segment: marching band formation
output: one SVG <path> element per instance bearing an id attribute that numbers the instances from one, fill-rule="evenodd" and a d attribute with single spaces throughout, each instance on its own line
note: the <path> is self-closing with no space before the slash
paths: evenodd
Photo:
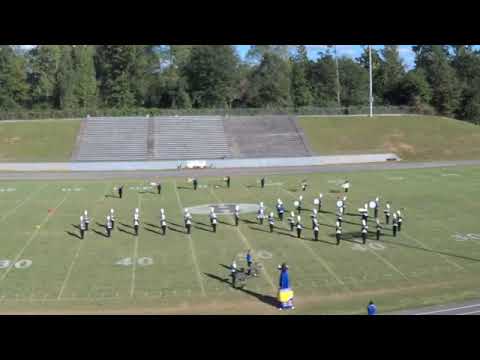
<path id="1" fill-rule="evenodd" d="M 342 225 L 344 215 L 359 216 L 361 220 L 359 233 L 363 244 L 365 244 L 369 236 L 368 224 L 370 212 L 372 209 L 375 226 L 375 239 L 379 240 L 386 225 L 390 225 L 390 217 L 392 217 L 392 235 L 396 238 L 397 232 L 401 232 L 403 219 L 401 211 L 397 210 L 392 212 L 391 203 L 387 201 L 383 210 L 385 218 L 384 226 L 379 219 L 380 197 L 377 196 L 374 200 L 364 203 L 363 207 L 358 208 L 358 214 L 347 214 L 347 195 L 337 198 L 336 204 L 335 239 L 338 246 L 343 238 Z M 293 292 L 290 287 L 288 276 L 288 266 L 284 264 L 278 268 L 281 270 L 279 292 L 279 300 L 281 304 L 281 309 L 293 308 Z M 303 196 L 301 195 L 293 203 L 293 208 L 297 211 L 291 210 L 290 215 L 287 220 L 292 233 L 296 230 L 297 238 L 301 238 L 304 227 L 301 216 L 302 210 L 309 210 L 303 208 Z M 314 198 L 310 217 L 313 234 L 312 240 L 318 241 L 319 237 L 320 227 L 318 216 L 326 211 L 322 210 L 324 203 L 323 193 L 319 193 L 318 197 Z M 259 225 L 263 225 L 264 219 L 267 218 L 270 233 L 274 232 L 276 219 L 272 211 L 266 217 L 264 201 L 259 203 L 256 217 Z M 112 207 L 107 215 L 105 223 L 106 237 L 111 237 L 112 232 L 115 228 L 115 212 Z M 85 232 L 89 230 L 90 221 L 87 209 L 80 217 L 80 238 L 84 239 Z M 188 208 L 184 208 L 184 226 L 187 234 L 191 234 L 192 224 L 192 216 Z M 282 200 L 278 197 L 276 207 L 278 221 L 283 223 L 286 209 Z M 213 234 L 217 231 L 218 220 L 214 207 L 210 207 L 209 217 Z M 138 236 L 140 223 L 139 209 L 135 207 L 133 215 L 133 227 L 135 236 Z M 162 231 L 162 235 L 166 235 L 167 225 L 165 210 L 161 207 L 159 220 Z M 235 226 L 239 226 L 240 214 L 240 205 L 235 205 L 233 216 L 235 221 Z M 251 272 L 252 256 L 249 250 L 247 254 L 248 274 Z M 235 259 L 231 266 L 232 279 L 238 271 Z M 350 188 L 350 183 L 347 179 L 341 186 L 347 194 Z M 123 185 L 116 188 L 119 199 L 123 196 Z M 308 185 L 305 179 L 301 183 L 301 192 L 305 192 Z M 198 179 L 189 179 L 193 184 L 193 189 L 198 190 Z M 157 194 L 161 194 L 162 187 L 160 183 L 151 183 L 157 187 Z M 230 189 L 230 177 L 228 176 L 222 179 Z M 265 176 L 259 181 L 262 189 L 265 185 Z M 235 278 L 231 281 L 235 284 Z"/>

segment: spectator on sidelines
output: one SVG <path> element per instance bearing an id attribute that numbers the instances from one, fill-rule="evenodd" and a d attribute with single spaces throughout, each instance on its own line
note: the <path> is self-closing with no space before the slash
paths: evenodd
<path id="1" fill-rule="evenodd" d="M 377 313 L 377 308 L 375 304 L 374 305 L 373 301 L 370 301 L 368 307 L 367 306 L 367 311 L 368 315 L 376 315 Z"/>

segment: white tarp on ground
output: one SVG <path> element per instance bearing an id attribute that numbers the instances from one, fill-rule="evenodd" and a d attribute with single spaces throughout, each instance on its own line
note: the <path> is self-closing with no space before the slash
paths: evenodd
<path id="1" fill-rule="evenodd" d="M 396 155 L 391 153 L 389 154 L 342 155 L 302 157 L 276 158 L 225 159 L 202 161 L 148 161 L 86 162 L 54 163 L 0 163 L 0 171 L 123 171 L 146 170 L 172 170 L 180 167 L 184 168 L 186 164 L 192 163 L 214 168 L 245 168 L 268 167 L 284 167 L 307 166 L 329 165 L 340 164 L 357 164 L 366 163 L 385 162 L 392 158 L 400 160 Z"/>

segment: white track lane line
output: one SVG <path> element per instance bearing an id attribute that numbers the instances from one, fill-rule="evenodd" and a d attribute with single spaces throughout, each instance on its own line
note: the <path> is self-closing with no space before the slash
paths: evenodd
<path id="1" fill-rule="evenodd" d="M 447 308 L 439 310 L 432 311 L 419 313 L 413 314 L 416 315 L 425 315 L 451 311 L 463 309 L 478 307 L 480 307 L 480 303 L 478 304 L 476 304 L 458 307 L 452 308 Z"/>

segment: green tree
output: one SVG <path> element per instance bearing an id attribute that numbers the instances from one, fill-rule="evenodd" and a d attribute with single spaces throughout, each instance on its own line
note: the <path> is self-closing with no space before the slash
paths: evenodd
<path id="1" fill-rule="evenodd" d="M 310 71 L 310 62 L 307 55 L 307 49 L 303 44 L 297 47 L 295 55 L 291 59 L 292 65 L 291 78 L 292 76 L 291 85 L 291 94 L 294 107 L 310 106 L 313 99 L 311 91 L 311 87 L 307 77 Z"/>
<path id="2" fill-rule="evenodd" d="M 62 55 L 61 46 L 57 45 L 39 45 L 31 50 L 28 57 L 28 66 L 29 68 L 28 81 L 30 85 L 31 93 L 31 102 L 33 107 L 50 108 L 55 105 L 56 78 L 56 74 L 60 63 L 60 59 Z"/>
<path id="3" fill-rule="evenodd" d="M 109 107 L 123 107 L 127 108 L 135 105 L 135 96 L 132 84 L 132 74 L 136 73 L 133 68 L 135 63 L 136 50 L 134 45 L 100 45 L 96 51 L 96 62 L 97 76 L 100 84 L 99 88 L 101 97 L 103 104 Z"/>
<path id="4" fill-rule="evenodd" d="M 412 106 L 418 106 L 422 104 L 430 104 L 432 96 L 432 91 L 428 82 L 425 75 L 424 71 L 415 69 L 410 71 L 400 80 L 397 91 L 398 96 L 397 99 L 400 104 L 406 104 Z"/>
<path id="5" fill-rule="evenodd" d="M 384 103 L 397 105 L 400 104 L 398 97 L 399 97 L 398 90 L 400 83 L 405 74 L 405 68 L 396 45 L 385 45 L 381 52 L 382 58 L 381 69 L 380 71 L 382 75 L 381 77 L 383 81 L 383 92 L 382 97 Z"/>
<path id="6" fill-rule="evenodd" d="M 289 53 L 292 46 L 290 45 L 251 45 L 247 53 L 246 57 L 248 61 L 255 62 L 260 62 L 263 58 L 265 54 L 270 54 L 275 55 L 286 61 L 289 57 Z"/>
<path id="7" fill-rule="evenodd" d="M 432 89 L 432 104 L 439 113 L 446 116 L 452 116 L 458 109 L 461 92 L 460 84 L 456 74 L 449 62 L 449 55 L 447 47 L 438 45 L 421 45 L 413 47 L 416 57 L 416 67 L 425 71 L 426 77 Z"/>
<path id="8" fill-rule="evenodd" d="M 10 109 L 19 108 L 26 104 L 29 89 L 28 87 L 26 75 L 26 62 L 23 56 L 15 52 L 11 46 L 7 45 L 0 45 L 0 108 L 5 109 Z"/>
<path id="9" fill-rule="evenodd" d="M 247 99 L 247 105 L 254 107 L 285 107 L 290 105 L 290 82 L 289 69 L 286 61 L 274 54 L 269 53 L 265 53 L 261 62 L 252 72 L 249 79 L 249 87 Z"/>
<path id="10" fill-rule="evenodd" d="M 380 50 L 372 48 L 371 50 L 372 60 L 372 78 L 373 94 L 375 103 L 380 104 L 384 103 L 385 80 L 384 75 L 384 66 Z M 368 47 L 364 45 L 362 54 L 356 60 L 367 72 L 368 76 L 369 66 L 369 56 Z M 368 101 L 368 94 L 367 99 Z"/>
<path id="11" fill-rule="evenodd" d="M 365 105 L 368 103 L 368 72 L 362 65 L 355 61 L 346 57 L 342 57 L 338 59 L 339 65 L 340 75 L 341 93 L 342 105 L 347 107 Z"/>
<path id="12" fill-rule="evenodd" d="M 192 47 L 188 62 L 184 67 L 182 72 L 187 82 L 190 95 L 193 107 L 230 107 L 235 97 L 235 85 L 236 76 L 239 60 L 234 48 L 230 45 L 200 45 Z"/>
<path id="13" fill-rule="evenodd" d="M 310 74 L 310 83 L 312 83 L 314 103 L 319 106 L 338 106 L 337 97 L 337 90 L 336 67 L 335 60 L 329 50 L 325 52 L 320 52 L 316 61 L 311 65 Z"/>
<path id="14" fill-rule="evenodd" d="M 73 47 L 69 45 L 60 46 L 60 58 L 55 76 L 54 95 L 54 107 L 61 109 L 69 109 L 76 108 L 76 101 L 74 93 L 74 89 L 75 75 L 73 66 L 72 51 Z"/>
<path id="15" fill-rule="evenodd" d="M 73 93 L 76 100 L 76 105 L 81 108 L 95 108 L 97 104 L 97 87 L 96 74 L 94 60 L 94 54 L 95 50 L 93 46 L 89 45 L 77 45 L 73 47 L 73 64 L 75 73 L 74 78 L 74 84 Z"/>

